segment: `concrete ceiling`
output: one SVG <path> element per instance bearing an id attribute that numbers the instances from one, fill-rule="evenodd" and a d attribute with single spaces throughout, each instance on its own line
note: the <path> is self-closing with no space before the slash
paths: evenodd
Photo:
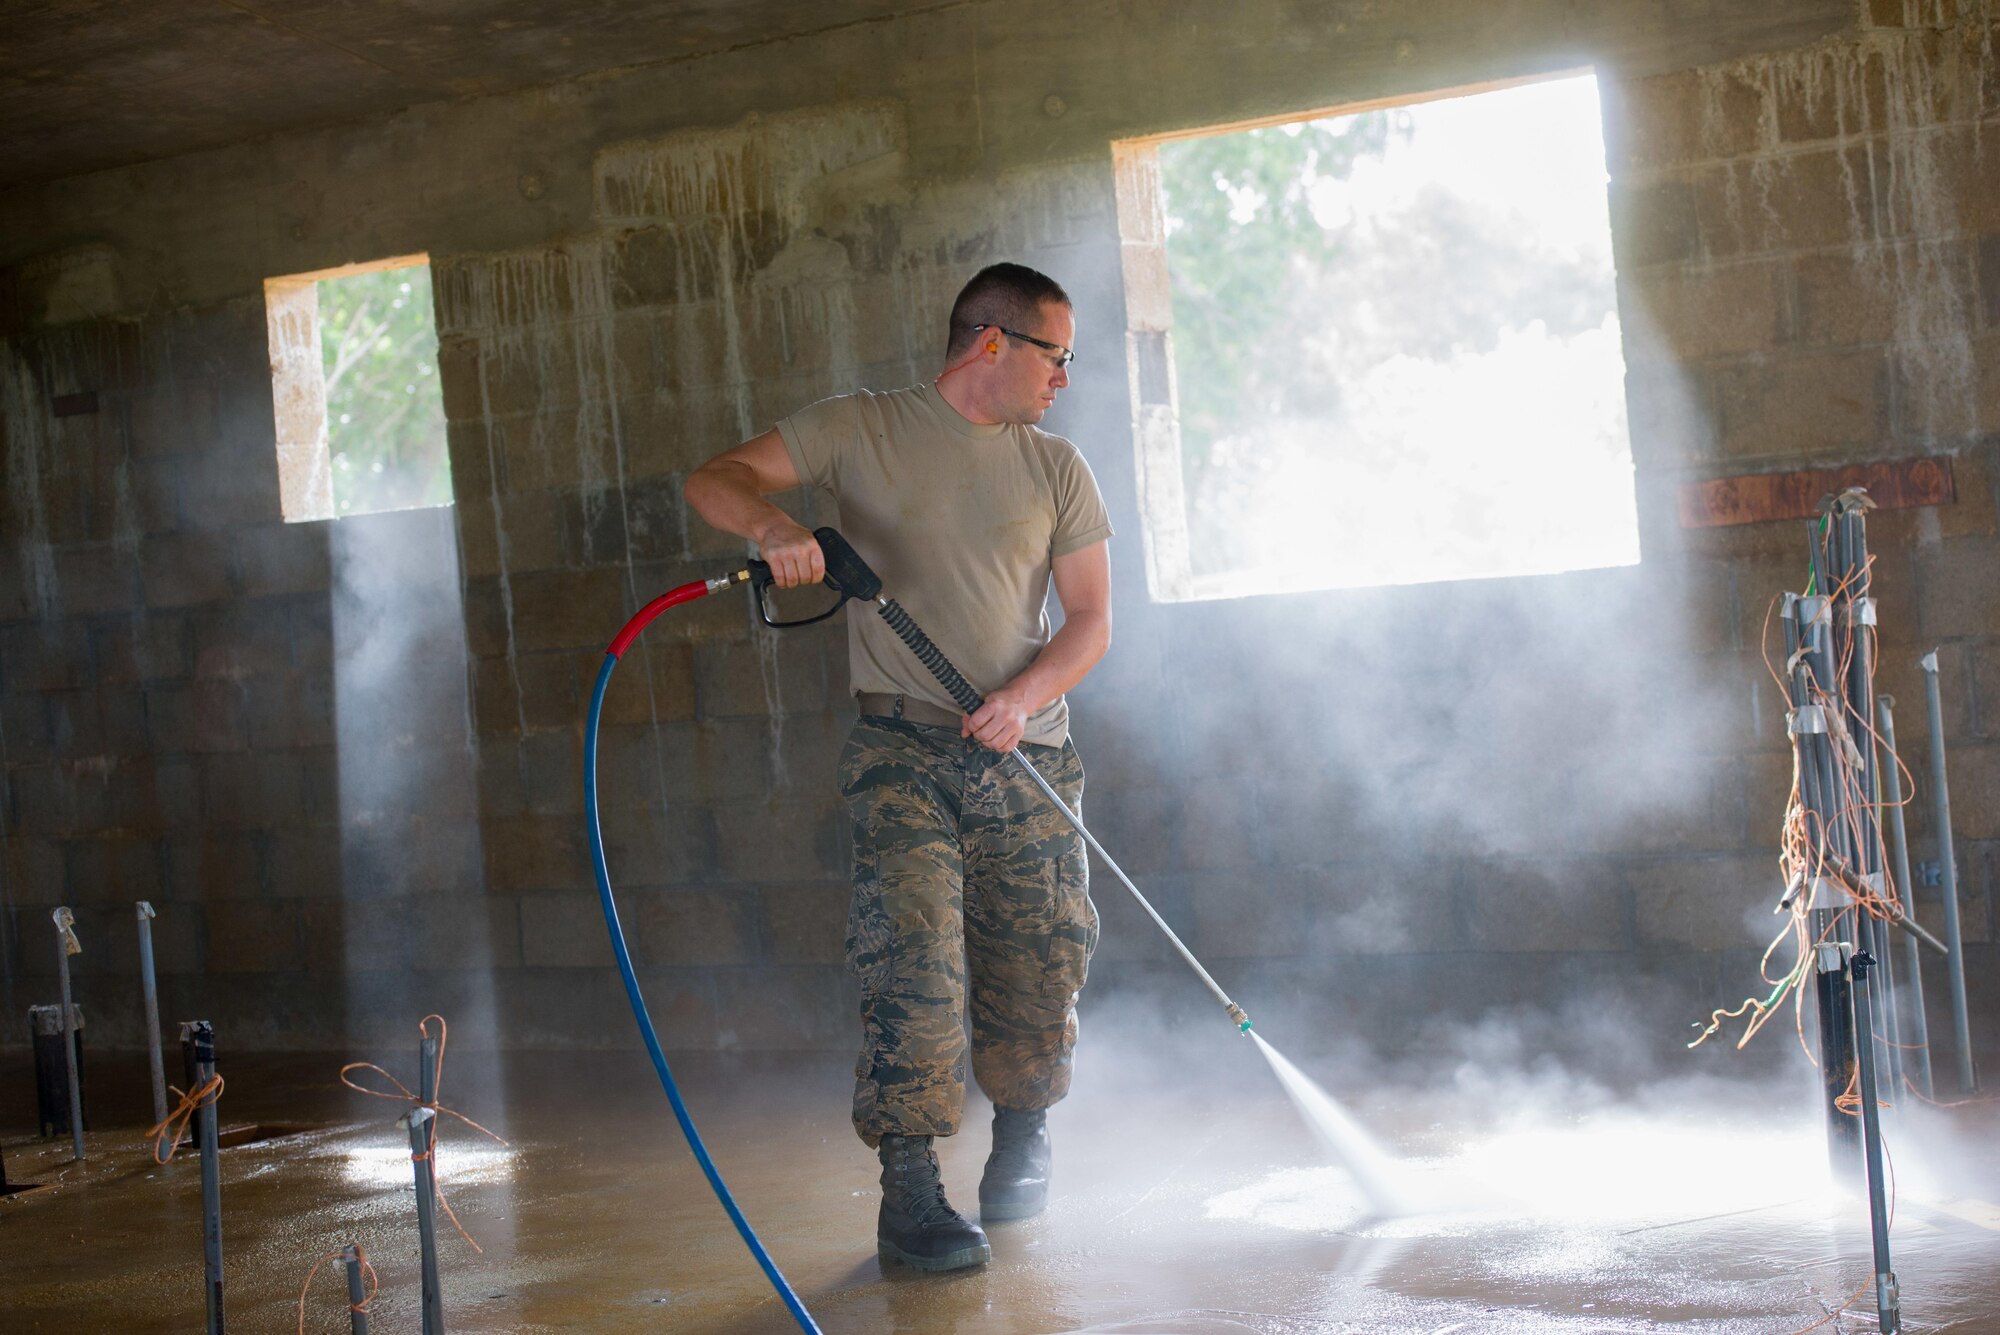
<path id="1" fill-rule="evenodd" d="M 42 181 L 204 149 L 276 132 L 356 120 L 422 103 L 554 82 L 600 70 L 699 56 L 935 7 L 920 0 L 242 0 L 0 0 L 0 187 Z"/>

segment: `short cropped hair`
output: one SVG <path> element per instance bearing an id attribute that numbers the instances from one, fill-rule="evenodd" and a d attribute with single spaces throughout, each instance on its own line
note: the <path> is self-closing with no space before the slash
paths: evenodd
<path id="1" fill-rule="evenodd" d="M 1065 290 L 1052 278 L 1024 265 L 1004 261 L 982 269 L 961 289 L 950 312 L 946 354 L 949 359 L 965 353 L 976 340 L 976 326 L 1021 328 L 1036 323 L 1042 304 L 1051 302 L 1066 306 L 1074 305 Z"/>

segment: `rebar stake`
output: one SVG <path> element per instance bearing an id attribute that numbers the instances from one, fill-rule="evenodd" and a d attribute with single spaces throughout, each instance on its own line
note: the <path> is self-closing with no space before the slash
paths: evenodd
<path id="1" fill-rule="evenodd" d="M 419 1103 L 427 1107 L 436 1108 L 438 1094 L 438 1067 L 439 1041 L 425 1033 L 420 1039 L 419 1078 Z"/>
<path id="2" fill-rule="evenodd" d="M 361 1250 L 356 1243 L 343 1246 L 341 1258 L 345 1267 L 351 1326 L 351 1335 L 368 1335 L 368 1322 L 365 1307 L 367 1296 L 364 1287 Z"/>
<path id="3" fill-rule="evenodd" d="M 52 916 L 58 935 L 58 959 L 64 1047 L 74 1159 L 82 1163 L 86 1158 L 75 1020 L 69 961 L 69 956 L 81 953 L 81 947 L 74 930 L 74 914 L 67 906 L 55 909 Z"/>
<path id="4" fill-rule="evenodd" d="M 192 1114 L 200 1158 L 207 1313 L 208 1335 L 224 1335 L 223 1276 L 219 1168 L 218 1111 L 215 1098 L 204 1098 Z M 205 1088 L 214 1079 L 217 1066 L 213 1024 L 205 1020 L 181 1023 L 180 1034 L 185 1072 L 190 1094 Z"/>
<path id="5" fill-rule="evenodd" d="M 1868 975 L 1877 962 L 1864 950 L 1849 958 L 1857 1035 L 1858 1085 L 1868 1195 L 1879 1326 L 1884 1335 L 1894 1335 L 1900 1328 L 1898 1282 L 1891 1266 L 1888 1208 L 1877 1096 L 1878 1092 L 1870 1006 L 1872 988 Z M 1845 956 L 1848 947 L 1839 947 Z"/>
<path id="6" fill-rule="evenodd" d="M 168 1117 L 151 923 L 156 913 L 148 901 L 137 901 L 136 911 L 142 995 L 147 1031 L 155 1126 L 163 1124 Z"/>
<path id="7" fill-rule="evenodd" d="M 403 1120 L 409 1131 L 414 1170 L 421 1255 L 422 1315 L 422 1335 L 444 1335 L 445 1329 L 437 1259 L 435 1225 L 435 1177 L 433 1156 L 435 1111 L 421 1106 L 411 1110 Z"/>

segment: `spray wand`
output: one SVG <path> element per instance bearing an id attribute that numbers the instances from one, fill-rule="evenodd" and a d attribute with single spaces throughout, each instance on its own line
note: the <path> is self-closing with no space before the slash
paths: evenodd
<path id="1" fill-rule="evenodd" d="M 850 600 L 873 603 L 878 613 L 968 715 L 981 707 L 984 700 L 895 599 L 882 596 L 880 579 L 835 529 L 825 526 L 814 531 L 826 564 L 825 586 L 841 595 L 833 606 L 814 616 L 788 621 L 774 620 L 765 595 L 775 582 L 769 564 L 754 559 L 729 574 L 689 582 L 658 596 L 635 614 L 611 641 L 591 694 L 585 732 L 585 801 L 587 830 L 594 874 L 615 957 L 642 1039 L 695 1159 L 759 1265 L 801 1329 L 809 1335 L 820 1335 L 819 1329 L 740 1210 L 709 1155 L 674 1080 L 644 1000 L 616 908 L 601 832 L 597 779 L 599 735 L 603 703 L 613 671 L 646 626 L 669 609 L 745 582 L 753 584 L 759 616 L 768 627 L 783 629 L 813 624 L 831 617 Z M 1230 998 L 1017 745 L 1008 754 L 1112 872 L 1220 1002 L 1239 1031 L 1249 1035 L 1253 1024 L 1243 1009 Z"/>

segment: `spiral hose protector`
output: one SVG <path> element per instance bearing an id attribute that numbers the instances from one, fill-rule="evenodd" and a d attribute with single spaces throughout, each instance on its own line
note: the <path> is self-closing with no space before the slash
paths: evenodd
<path id="1" fill-rule="evenodd" d="M 978 691 L 972 687 L 894 598 L 879 601 L 878 609 L 882 617 L 953 698 L 956 704 L 968 715 L 982 707 L 983 700 Z"/>

